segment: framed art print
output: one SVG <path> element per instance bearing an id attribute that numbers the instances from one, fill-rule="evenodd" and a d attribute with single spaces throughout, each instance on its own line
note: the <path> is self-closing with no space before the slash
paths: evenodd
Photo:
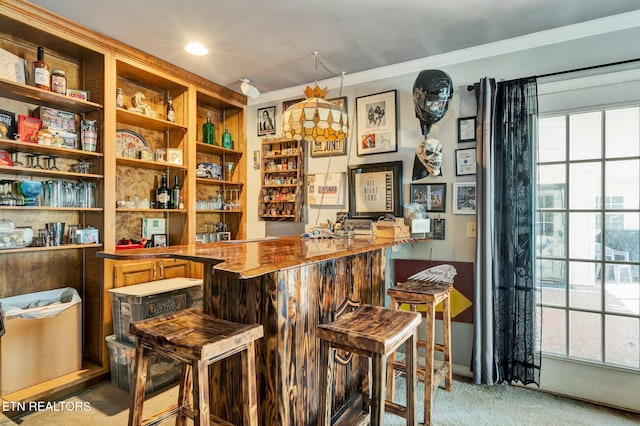
<path id="1" fill-rule="evenodd" d="M 434 184 L 411 184 L 410 189 L 410 202 L 414 203 L 418 203 L 424 206 L 426 212 L 446 212 L 446 183 L 436 183 Z"/>
<path id="2" fill-rule="evenodd" d="M 403 215 L 401 186 L 402 172 L 402 161 L 393 161 L 395 162 L 378 163 L 349 166 L 349 206 L 351 217 L 355 219 L 365 219 L 376 220 L 381 216 L 389 214 L 399 217 Z"/>
<path id="3" fill-rule="evenodd" d="M 356 135 L 357 155 L 360 156 L 372 154 L 377 154 L 397 151 L 396 101 L 396 90 L 390 91 L 356 98 L 357 131 Z"/>
<path id="4" fill-rule="evenodd" d="M 475 117 L 463 117 L 458 119 L 458 142 L 470 142 L 475 141 L 475 133 L 476 121 Z"/>
<path id="5" fill-rule="evenodd" d="M 275 134 L 275 106 L 271 106 L 269 107 L 261 108 L 257 109 L 257 121 L 258 125 L 257 134 L 259 136 L 264 136 L 271 135 Z"/>
<path id="6" fill-rule="evenodd" d="M 468 149 L 459 149 L 455 151 L 456 165 L 456 176 L 468 175 L 472 175 L 476 174 L 476 148 L 470 148 Z"/>
<path id="7" fill-rule="evenodd" d="M 340 206 L 344 205 L 344 195 L 346 184 L 346 173 L 323 173 L 319 174 L 307 174 L 307 199 L 309 205 L 327 205 Z"/>
<path id="8" fill-rule="evenodd" d="M 453 183 L 453 214 L 476 214 L 476 182 L 466 182 L 464 183 Z"/>

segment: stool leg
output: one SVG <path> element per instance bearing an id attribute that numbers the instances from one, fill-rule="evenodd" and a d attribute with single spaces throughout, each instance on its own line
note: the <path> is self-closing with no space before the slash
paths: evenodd
<path id="1" fill-rule="evenodd" d="M 415 390 L 417 383 L 417 343 L 418 337 L 417 328 L 415 328 L 413 334 L 405 343 L 406 377 L 406 406 L 407 410 L 406 415 L 407 425 L 412 426 L 417 424 L 417 395 Z"/>
<path id="2" fill-rule="evenodd" d="M 447 391 L 452 391 L 452 361 L 451 338 L 451 314 L 450 295 L 449 293 L 443 302 L 443 323 L 444 327 L 443 332 L 444 358 L 445 369 L 447 367 L 447 374 L 445 378 L 445 387 Z"/>
<path id="3" fill-rule="evenodd" d="M 243 397 L 243 421 L 245 426 L 257 426 L 258 422 L 257 394 L 255 362 L 255 346 L 253 341 L 247 344 L 247 349 L 241 352 L 242 375 Z"/>
<path id="4" fill-rule="evenodd" d="M 372 370 L 371 401 L 371 416 L 370 425 L 384 425 L 384 413 L 386 397 L 386 373 L 385 369 L 387 362 L 387 358 L 385 355 L 377 354 L 372 354 Z"/>
<path id="5" fill-rule="evenodd" d="M 208 366 L 206 362 L 207 361 L 197 360 L 192 363 L 193 390 L 194 414 L 194 426 L 204 426 L 210 424 L 209 396 L 209 383 Z"/>
<path id="6" fill-rule="evenodd" d="M 327 341 L 320 339 L 320 365 L 319 386 L 320 396 L 319 394 L 318 415 L 317 426 L 329 426 L 331 419 L 332 382 L 332 369 L 333 351 Z"/>
<path id="7" fill-rule="evenodd" d="M 184 414 L 186 409 L 190 406 L 190 395 L 192 390 L 191 365 L 184 363 L 183 362 L 181 370 L 181 377 L 179 389 L 178 401 L 178 405 L 180 408 L 180 412 L 176 418 L 175 425 L 178 426 L 186 426 L 186 422 L 187 416 Z"/>
<path id="8" fill-rule="evenodd" d="M 136 343 L 135 361 L 136 363 L 132 386 L 129 413 L 129 418 L 128 422 L 129 426 L 139 426 L 142 420 L 145 391 L 145 386 L 146 382 L 149 350 L 140 343 Z"/>
<path id="9" fill-rule="evenodd" d="M 396 355 L 395 351 L 389 355 L 387 365 L 387 399 L 393 402 L 395 394 L 395 371 L 394 366 L 396 359 Z M 390 296 L 390 305 L 392 309 L 399 309 L 399 305 L 393 296 Z"/>
<path id="10" fill-rule="evenodd" d="M 431 425 L 432 404 L 433 394 L 434 357 L 435 331 L 435 307 L 434 303 L 426 303 L 426 327 L 425 350 L 424 392 L 424 425 Z"/>

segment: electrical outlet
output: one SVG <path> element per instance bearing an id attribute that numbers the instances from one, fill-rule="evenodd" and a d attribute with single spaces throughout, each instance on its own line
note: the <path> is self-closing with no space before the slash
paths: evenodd
<path id="1" fill-rule="evenodd" d="M 467 226 L 466 235 L 468 238 L 474 238 L 477 236 L 476 227 L 476 222 L 467 222 Z"/>

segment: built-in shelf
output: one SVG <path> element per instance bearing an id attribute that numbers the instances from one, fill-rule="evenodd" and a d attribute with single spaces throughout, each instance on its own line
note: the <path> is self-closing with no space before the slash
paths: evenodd
<path id="1" fill-rule="evenodd" d="M 45 156 L 75 159 L 93 159 L 103 157 L 103 154 L 99 152 L 91 152 L 68 148 L 57 147 L 41 145 L 22 141 L 0 138 L 0 149 L 6 150 L 10 152 L 17 152 L 37 154 Z"/>
<path id="2" fill-rule="evenodd" d="M 46 106 L 74 113 L 81 114 L 103 109 L 102 105 L 96 103 L 75 98 L 49 91 L 3 79 L 0 79 L 0 93 L 5 97 L 19 101 L 41 106 Z"/>
<path id="3" fill-rule="evenodd" d="M 185 170 L 188 168 L 183 165 L 179 165 L 171 163 L 163 162 L 158 162 L 147 160 L 136 159 L 123 157 L 118 157 L 116 161 L 118 165 L 134 167 L 157 170 L 164 170 L 168 169 L 179 170 Z"/>
<path id="4" fill-rule="evenodd" d="M 187 130 L 187 126 L 173 122 L 170 122 L 166 120 L 147 116 L 119 108 L 116 111 L 116 118 L 117 122 L 130 125 L 158 131 L 172 131 L 179 130 L 186 132 Z"/>

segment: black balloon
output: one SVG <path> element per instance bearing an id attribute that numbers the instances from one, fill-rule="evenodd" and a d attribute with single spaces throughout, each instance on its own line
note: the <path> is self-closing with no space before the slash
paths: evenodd
<path id="1" fill-rule="evenodd" d="M 445 114 L 449 105 L 449 101 L 453 95 L 453 86 L 450 77 L 444 72 L 440 70 L 423 70 L 419 74 L 414 83 L 413 90 L 413 99 L 415 107 L 416 116 L 420 121 L 423 136 L 426 138 L 432 125 L 440 120 Z"/>

